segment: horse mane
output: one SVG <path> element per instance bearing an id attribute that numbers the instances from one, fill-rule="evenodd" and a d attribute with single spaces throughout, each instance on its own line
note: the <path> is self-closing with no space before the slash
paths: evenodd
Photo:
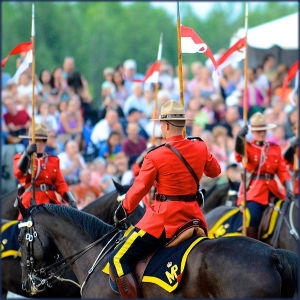
<path id="1" fill-rule="evenodd" d="M 115 190 L 112 191 L 96 199 L 92 202 L 83 208 L 82 211 L 87 212 L 88 212 L 93 209 L 94 206 L 97 206 L 100 201 L 110 207 L 112 206 L 112 202 L 111 199 L 112 195 L 116 194 L 118 192 Z M 103 210 L 107 209 L 104 206 Z"/>
<path id="2" fill-rule="evenodd" d="M 54 215 L 57 215 L 71 221 L 74 225 L 79 227 L 85 232 L 94 240 L 101 238 L 105 234 L 112 230 L 113 226 L 106 223 L 96 217 L 85 212 L 74 209 L 63 205 L 48 204 L 36 205 L 32 211 L 31 209 L 31 216 L 39 212 L 43 212 Z"/>

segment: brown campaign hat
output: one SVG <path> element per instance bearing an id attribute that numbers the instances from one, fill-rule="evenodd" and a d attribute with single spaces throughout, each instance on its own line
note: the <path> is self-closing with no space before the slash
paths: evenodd
<path id="1" fill-rule="evenodd" d="M 173 100 L 169 100 L 161 106 L 161 113 L 158 119 L 154 119 L 152 120 L 167 121 L 178 120 L 185 121 L 186 119 L 184 108 L 178 101 Z"/>
<path id="2" fill-rule="evenodd" d="M 274 124 L 267 124 L 266 121 L 265 117 L 262 113 L 258 112 L 251 117 L 250 122 L 250 127 L 249 125 L 250 130 L 255 131 L 262 131 L 272 129 L 276 127 L 278 125 Z"/>
<path id="3" fill-rule="evenodd" d="M 48 137 L 48 126 L 45 124 L 36 124 L 35 127 L 35 139 L 47 139 Z M 32 139 L 32 126 L 29 130 L 28 135 L 20 135 L 19 138 L 23 138 Z"/>

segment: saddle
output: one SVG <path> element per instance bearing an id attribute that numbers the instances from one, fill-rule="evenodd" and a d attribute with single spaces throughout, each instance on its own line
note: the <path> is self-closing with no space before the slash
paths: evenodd
<path id="1" fill-rule="evenodd" d="M 202 227 L 204 227 L 202 223 L 199 219 L 194 219 L 190 221 L 189 221 L 178 228 L 171 240 L 164 247 L 168 248 L 176 246 L 194 236 L 202 236 L 204 237 L 208 235 Z M 148 264 L 155 253 L 156 252 L 153 252 L 145 258 L 140 261 L 136 264 L 135 271 L 136 278 L 138 283 L 140 284 L 142 280 L 144 273 L 145 270 Z"/>
<path id="2" fill-rule="evenodd" d="M 277 211 L 281 210 L 280 209 L 281 202 L 279 203 L 275 197 L 271 197 L 270 200 L 270 202 L 268 206 L 265 210 L 262 217 L 261 221 L 259 225 L 258 232 L 258 239 L 260 240 L 264 239 L 267 235 L 271 234 L 273 232 L 270 232 L 271 218 L 274 214 L 274 209 Z M 277 220 L 277 219 L 274 219 L 273 222 L 274 222 L 273 227 L 274 227 Z M 277 214 L 276 213 L 276 218 L 277 218 Z"/>

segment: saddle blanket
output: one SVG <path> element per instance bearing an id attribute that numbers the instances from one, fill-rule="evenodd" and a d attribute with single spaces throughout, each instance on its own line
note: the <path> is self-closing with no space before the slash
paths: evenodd
<path id="1" fill-rule="evenodd" d="M 221 217 L 209 231 L 208 233 L 208 237 L 211 238 L 216 238 L 226 236 L 235 236 L 242 235 L 242 223 L 243 217 L 242 213 L 239 208 L 234 209 L 229 211 Z M 248 209 L 246 207 L 246 227 L 248 227 L 250 223 L 250 214 Z"/>
<path id="2" fill-rule="evenodd" d="M 20 223 L 16 220 L 9 222 L 1 226 L 1 258 L 4 258 L 10 256 L 14 256 L 16 255 L 20 257 L 22 253 L 18 252 L 20 245 L 19 247 L 18 237 L 20 230 L 18 227 L 18 223 Z"/>
<path id="3" fill-rule="evenodd" d="M 264 240 L 270 237 L 274 232 L 275 227 L 279 214 L 279 212 L 283 203 L 284 200 L 278 200 L 274 206 L 274 210 L 273 210 L 271 215 L 269 224 L 268 229 L 263 235 L 262 234 L 261 240 Z"/>
<path id="4" fill-rule="evenodd" d="M 206 237 L 202 237 L 196 236 L 187 240 L 176 246 L 168 248 L 163 248 L 158 250 L 151 259 L 145 270 L 142 280 L 142 282 L 147 282 L 151 283 L 156 284 L 162 288 L 169 292 L 173 292 L 178 286 L 182 278 L 188 255 L 195 246 L 199 243 L 205 239 L 209 239 Z M 107 274 L 109 274 L 109 263 L 107 263 L 105 267 L 102 271 Z"/>

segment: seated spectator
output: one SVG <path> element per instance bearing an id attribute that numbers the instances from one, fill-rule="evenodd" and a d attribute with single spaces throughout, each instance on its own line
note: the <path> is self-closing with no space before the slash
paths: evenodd
<path id="1" fill-rule="evenodd" d="M 17 110 L 21 110 L 23 109 L 27 112 L 29 116 L 32 116 L 32 102 L 30 97 L 26 94 L 19 94 L 18 99 L 18 100 Z M 35 114 L 37 114 L 37 110 L 35 106 Z"/>
<path id="2" fill-rule="evenodd" d="M 146 114 L 147 118 L 152 118 L 153 114 L 154 106 L 155 106 L 154 91 L 152 86 L 150 86 L 145 89 L 144 92 L 144 98 L 145 98 L 147 103 L 146 110 L 147 113 Z"/>
<path id="3" fill-rule="evenodd" d="M 123 72 L 125 81 L 125 85 L 127 89 L 129 97 L 133 92 L 132 90 L 133 80 L 143 80 L 144 78 L 145 77 L 141 74 L 137 73 L 137 66 L 135 60 L 131 59 L 129 59 L 125 61 L 123 65 Z"/>
<path id="4" fill-rule="evenodd" d="M 124 106 L 125 102 L 128 97 L 129 94 L 128 93 L 127 87 L 125 85 L 125 81 L 123 77 L 122 78 L 122 73 L 118 71 L 115 71 L 113 75 L 112 81 L 115 86 L 115 92 L 114 97 L 118 102 L 122 109 L 124 108 Z"/>
<path id="5" fill-rule="evenodd" d="M 17 89 L 18 94 L 19 98 L 21 95 L 27 95 L 31 100 L 32 94 L 32 85 L 30 81 L 30 79 L 27 73 L 25 72 L 23 72 L 19 79 L 19 83 Z"/>
<path id="6" fill-rule="evenodd" d="M 132 184 L 133 180 L 133 172 L 129 169 L 128 165 L 129 159 L 123 152 L 119 152 L 116 156 L 114 161 L 117 167 L 117 177 L 121 184 L 124 185 L 128 185 Z"/>
<path id="7" fill-rule="evenodd" d="M 131 166 L 139 155 L 145 150 L 147 146 L 146 141 L 144 138 L 138 135 L 139 129 L 138 124 L 136 123 L 129 123 L 127 126 L 127 132 L 128 136 L 124 141 L 122 145 L 122 150 L 129 158 L 129 166 Z"/>
<path id="8" fill-rule="evenodd" d="M 115 190 L 115 187 L 112 180 L 113 178 L 116 182 L 117 180 L 117 176 L 116 178 L 117 172 L 117 167 L 114 162 L 109 162 L 106 167 L 106 173 L 101 177 L 100 184 L 101 189 L 104 194 L 106 194 Z"/>
<path id="9" fill-rule="evenodd" d="M 58 139 L 63 143 L 64 143 L 68 140 L 73 139 L 75 139 L 81 147 L 82 150 L 82 148 L 81 141 L 82 143 L 83 120 L 82 114 L 80 109 L 80 105 L 81 106 L 79 97 L 76 95 L 72 96 L 72 97 L 68 103 L 66 111 L 61 113 L 58 132 L 59 136 Z"/>
<path id="10" fill-rule="evenodd" d="M 143 87 L 141 83 L 136 83 L 135 81 L 132 86 L 132 95 L 127 98 L 125 102 L 124 109 L 124 114 L 127 115 L 130 110 L 130 109 L 134 108 L 144 113 L 146 118 L 147 112 L 146 108 L 147 106 L 147 102 L 145 98 L 143 96 Z"/>
<path id="11" fill-rule="evenodd" d="M 91 140 L 93 144 L 99 147 L 100 147 L 100 143 L 101 143 L 108 139 L 109 135 L 112 130 L 119 132 L 122 137 L 123 137 L 124 133 L 123 132 L 122 126 L 119 122 L 118 115 L 116 111 L 114 110 L 108 110 L 106 113 L 105 118 L 99 121 L 95 126 L 92 132 L 91 136 Z"/>
<path id="12" fill-rule="evenodd" d="M 261 92 L 260 92 L 259 88 L 256 87 L 255 82 L 255 70 L 253 69 L 248 69 L 248 74 L 247 95 L 247 101 L 248 117 L 250 118 L 254 113 L 259 112 L 263 112 L 263 106 L 265 103 L 264 99 Z"/>
<path id="13" fill-rule="evenodd" d="M 160 107 L 169 100 L 171 99 L 170 97 L 170 93 L 166 90 L 160 90 L 158 93 L 157 98 L 158 106 L 158 110 L 160 110 Z"/>
<path id="14" fill-rule="evenodd" d="M 84 169 L 80 171 L 79 179 L 80 177 L 80 182 L 75 188 L 75 192 L 78 208 L 80 209 L 84 207 L 88 204 L 84 201 L 87 194 L 91 193 L 94 195 L 95 199 L 101 196 L 101 190 L 97 187 L 92 185 L 91 182 L 91 173 L 89 169 Z"/>
<path id="15" fill-rule="evenodd" d="M 12 82 L 8 82 L 6 85 L 5 90 L 6 91 L 15 99 L 19 98 L 18 97 L 18 88 L 17 90 L 18 85 L 16 83 Z"/>
<path id="16" fill-rule="evenodd" d="M 35 118 L 36 124 L 45 124 L 49 127 L 47 128 L 54 130 L 56 133 L 58 129 L 58 124 L 56 119 L 54 115 L 50 114 L 49 113 L 49 106 L 48 102 L 43 102 L 45 101 L 41 102 L 40 101 L 38 108 L 38 113 Z"/>
<path id="17" fill-rule="evenodd" d="M 103 100 L 106 96 L 108 96 L 114 98 L 115 92 L 116 92 L 116 88 L 112 80 L 113 79 L 114 69 L 109 67 L 107 68 L 105 68 L 103 72 L 104 80 L 104 81 L 101 86 L 101 94 Z"/>
<path id="18" fill-rule="evenodd" d="M 195 124 L 197 124 L 203 127 L 203 128 L 210 129 L 212 124 L 215 122 L 214 104 L 213 101 L 209 98 L 208 98 L 204 100 L 204 106 L 195 116 Z"/>
<path id="19" fill-rule="evenodd" d="M 75 140 L 71 140 L 69 141 L 68 141 L 65 147 L 65 152 L 60 153 L 58 156 L 60 159 L 60 166 L 63 174 L 66 181 L 68 185 L 77 184 L 79 181 L 79 176 L 80 170 L 85 169 L 86 165 L 84 159 L 80 153 L 79 154 L 79 149 L 78 144 Z"/>
<path id="20" fill-rule="evenodd" d="M 106 112 L 109 110 L 113 110 L 117 111 L 118 115 L 119 118 L 121 119 L 125 117 L 122 109 L 118 101 L 110 96 L 106 96 L 103 101 L 101 106 L 99 114 L 99 118 L 101 119 L 105 118 Z"/>
<path id="21" fill-rule="evenodd" d="M 234 124 L 240 120 L 241 120 L 238 110 L 239 109 L 235 106 L 232 106 L 227 108 L 225 116 L 225 121 L 219 124 L 219 125 L 224 126 L 227 130 L 227 132 L 228 136 L 233 137 L 232 130 Z"/>
<path id="22" fill-rule="evenodd" d="M 17 110 L 16 100 L 10 96 L 6 96 L 3 100 L 5 106 L 7 110 L 3 117 L 6 125 L 10 134 L 14 137 L 16 137 L 15 142 L 16 143 L 20 142 L 22 138 L 18 138 L 19 135 L 25 134 L 27 130 L 31 125 L 31 119 L 27 112 L 23 109 L 19 110 Z"/>
<path id="23" fill-rule="evenodd" d="M 132 108 L 128 113 L 128 114 L 125 120 L 121 120 L 122 124 L 122 129 L 123 127 L 124 132 L 126 132 L 126 128 L 129 122 L 131 122 L 138 123 L 139 129 L 139 135 L 143 137 L 147 140 L 152 134 L 152 131 L 148 132 L 147 127 L 150 122 L 146 119 L 144 118 L 144 114 L 140 111 L 134 108 Z"/>
<path id="24" fill-rule="evenodd" d="M 106 161 L 102 158 L 99 157 L 94 160 L 92 164 L 91 175 L 91 184 L 100 188 L 100 182 L 102 177 L 106 172 Z"/>
<path id="25" fill-rule="evenodd" d="M 283 125 L 277 125 L 272 131 L 273 135 L 271 137 L 267 138 L 267 141 L 270 142 L 274 143 L 280 146 L 283 151 L 286 147 L 287 147 L 289 143 L 285 138 L 285 134 Z"/>
<path id="26" fill-rule="evenodd" d="M 222 169 L 226 169 L 226 167 L 228 160 L 228 140 L 227 131 L 225 127 L 221 126 L 215 126 L 212 131 L 214 139 L 213 152 L 216 158 L 221 166 Z"/>
<path id="27" fill-rule="evenodd" d="M 210 97 L 212 94 L 216 94 L 217 92 L 214 86 L 213 87 L 213 82 L 211 77 L 211 73 L 208 67 L 203 67 L 200 69 L 198 83 L 195 87 L 194 92 L 195 97 L 210 98 Z"/>
<path id="28" fill-rule="evenodd" d="M 58 141 L 56 137 L 56 133 L 53 129 L 49 129 L 48 132 L 48 136 L 47 143 L 45 148 L 45 152 L 51 155 L 57 156 L 60 153 L 64 151 L 64 145 L 60 142 Z"/>
<path id="29" fill-rule="evenodd" d="M 45 69 L 41 71 L 39 77 L 39 81 L 41 85 L 41 88 L 39 92 L 39 95 L 42 96 L 43 99 L 48 100 L 48 98 L 50 94 L 52 89 L 50 81 L 51 81 L 51 74 L 49 70 Z"/>
<path id="30" fill-rule="evenodd" d="M 194 93 L 196 85 L 198 84 L 199 78 L 199 74 L 201 70 L 202 66 L 202 63 L 200 61 L 196 61 L 191 64 L 191 69 L 193 76 L 192 80 L 189 81 L 187 88 L 191 97 L 194 97 L 195 95 Z"/>
<path id="31" fill-rule="evenodd" d="M 56 67 L 53 71 L 51 77 L 50 83 L 52 88 L 51 93 L 52 93 L 57 96 L 58 101 L 60 99 L 63 101 L 68 101 L 69 99 L 69 89 L 67 81 L 67 78 L 63 75 L 62 70 L 60 67 Z"/>
<path id="32" fill-rule="evenodd" d="M 75 66 L 75 61 L 74 57 L 70 56 L 66 56 L 64 59 L 63 64 L 62 76 L 68 79 L 72 78 L 73 74 L 74 74 Z"/>
<path id="33" fill-rule="evenodd" d="M 108 161 L 113 160 L 116 154 L 119 154 L 117 153 L 121 152 L 121 142 L 120 144 L 121 138 L 120 133 L 116 131 L 112 131 L 109 136 L 109 137 L 106 142 L 102 143 L 99 150 L 99 157 L 105 158 Z"/>
<path id="34" fill-rule="evenodd" d="M 219 82 L 220 82 L 221 93 L 224 99 L 225 99 L 233 93 L 236 89 L 237 88 L 236 83 L 234 80 L 234 70 L 230 64 L 222 69 L 223 76 L 221 77 Z"/>

